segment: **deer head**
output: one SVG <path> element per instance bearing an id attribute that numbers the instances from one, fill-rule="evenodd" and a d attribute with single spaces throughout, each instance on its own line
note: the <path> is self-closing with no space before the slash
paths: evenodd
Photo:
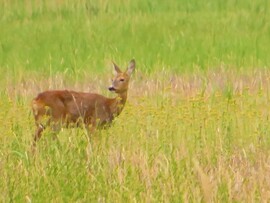
<path id="1" fill-rule="evenodd" d="M 129 64 L 126 71 L 124 72 L 122 72 L 118 66 L 114 63 L 113 62 L 115 72 L 115 76 L 113 80 L 112 81 L 112 85 L 108 88 L 110 91 L 114 91 L 115 93 L 120 94 L 127 92 L 128 88 L 129 82 L 130 77 L 135 68 L 135 61 L 133 58 L 129 63 Z"/>

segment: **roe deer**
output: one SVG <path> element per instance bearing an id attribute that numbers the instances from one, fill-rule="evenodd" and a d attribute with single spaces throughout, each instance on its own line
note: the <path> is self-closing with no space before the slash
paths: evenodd
<path id="1" fill-rule="evenodd" d="M 71 124 L 75 124 L 76 127 L 83 123 L 87 129 L 91 131 L 94 131 L 96 127 L 103 126 L 112 122 L 113 119 L 120 114 L 123 109 L 127 99 L 127 94 L 130 77 L 135 68 L 135 60 L 132 58 L 126 71 L 122 72 L 118 66 L 113 63 L 116 74 L 112 81 L 112 85 L 108 88 L 110 91 L 114 91 L 118 96 L 114 98 L 107 98 L 99 94 L 79 92 L 66 90 L 53 90 L 40 93 L 32 102 L 32 108 L 37 128 L 34 137 L 34 146 L 41 136 L 45 128 L 49 126 L 56 133 L 60 130 L 61 126 L 67 127 Z"/>

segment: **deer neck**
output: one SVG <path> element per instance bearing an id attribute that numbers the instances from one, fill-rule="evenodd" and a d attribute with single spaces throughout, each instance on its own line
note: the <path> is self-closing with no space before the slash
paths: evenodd
<path id="1" fill-rule="evenodd" d="M 117 97 L 114 98 L 111 106 L 111 111 L 114 116 L 118 116 L 122 111 L 126 102 L 127 98 L 127 91 L 120 93 L 118 93 Z"/>

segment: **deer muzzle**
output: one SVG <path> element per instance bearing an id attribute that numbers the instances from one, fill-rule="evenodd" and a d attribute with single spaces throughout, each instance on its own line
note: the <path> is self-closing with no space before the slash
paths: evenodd
<path id="1" fill-rule="evenodd" d="M 116 91 L 116 89 L 112 86 L 108 88 L 110 92 L 111 91 Z"/>

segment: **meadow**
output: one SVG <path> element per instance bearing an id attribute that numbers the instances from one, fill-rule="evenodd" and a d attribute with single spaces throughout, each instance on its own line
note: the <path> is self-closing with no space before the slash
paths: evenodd
<path id="1" fill-rule="evenodd" d="M 270 198 L 270 110 L 270 59 L 270 6 L 267 0 L 230 0 L 188 1 L 112 0 L 82 0 L 76 1 L 66 0 L 24 0 L 1 0 L 0 5 L 0 178 L 0 202 L 268 202 Z M 31 148 L 35 125 L 30 106 L 31 100 L 41 91 L 49 89 L 69 89 L 88 92 L 96 92 L 111 97 L 115 96 L 107 91 L 112 75 L 112 60 L 124 69 L 131 58 L 135 58 L 137 63 L 136 71 L 131 78 L 127 104 L 120 116 L 115 119 L 111 127 L 97 132 L 89 138 L 83 129 L 63 129 L 58 135 L 60 143 L 51 138 L 52 131 L 46 130 L 43 137 L 38 144 L 34 155 Z"/>

